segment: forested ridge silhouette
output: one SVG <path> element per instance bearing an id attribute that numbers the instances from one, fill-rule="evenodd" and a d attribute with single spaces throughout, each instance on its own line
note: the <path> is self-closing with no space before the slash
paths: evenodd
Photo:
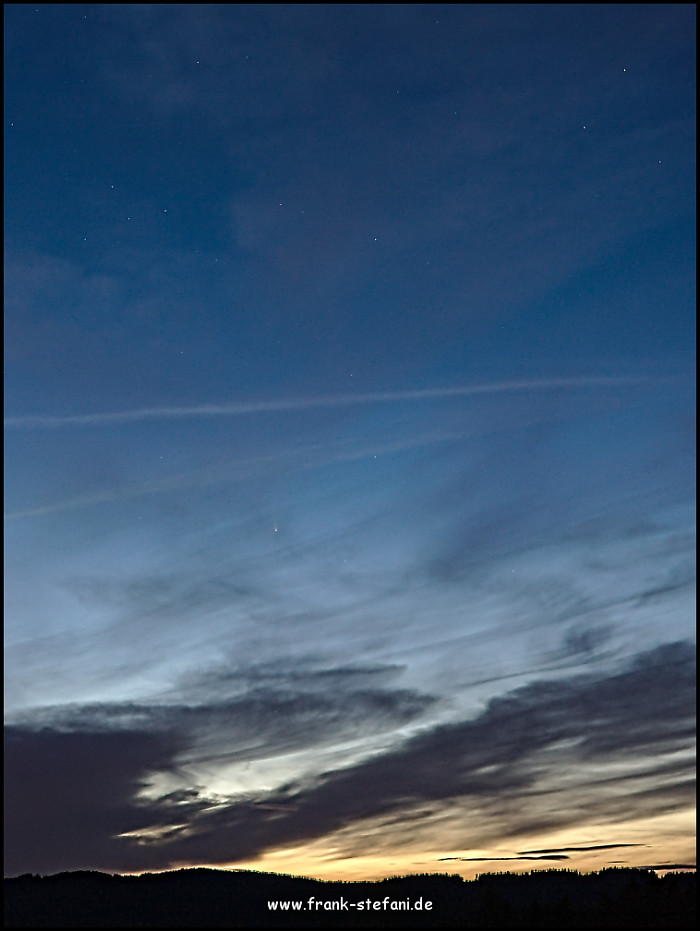
<path id="1" fill-rule="evenodd" d="M 484 874 L 469 882 L 457 875 L 425 874 L 391 878 L 375 882 L 330 882 L 278 874 L 196 868 L 135 876 L 112 875 L 94 871 L 76 871 L 47 876 L 28 874 L 4 880 L 6 927 L 550 927 L 695 927 L 695 873 L 669 873 L 663 877 L 644 869 L 614 868 L 588 874 L 562 870 Z M 315 902 L 382 902 L 410 902 L 412 908 L 339 907 L 315 906 Z M 269 909 L 269 901 L 297 901 L 301 910 Z"/>

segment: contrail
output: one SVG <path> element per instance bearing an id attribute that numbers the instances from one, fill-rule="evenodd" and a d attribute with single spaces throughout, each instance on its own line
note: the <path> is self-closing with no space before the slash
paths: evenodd
<path id="1" fill-rule="evenodd" d="M 260 477 L 264 470 L 278 463 L 286 463 L 287 467 L 296 464 L 298 468 L 309 468 L 392 454 L 410 449 L 460 439 L 459 435 L 454 433 L 439 433 L 420 436 L 408 440 L 337 451 L 328 451 L 322 443 L 296 448 L 291 456 L 269 455 L 250 458 L 229 460 L 214 470 L 210 468 L 182 473 L 162 479 L 137 485 L 80 495 L 27 509 L 4 514 L 4 521 L 9 521 L 46 515 L 119 500 L 131 499 L 178 490 L 183 488 L 228 483 L 238 479 L 244 480 L 253 476 Z M 306 465 L 299 457 L 314 454 Z"/>
<path id="2" fill-rule="evenodd" d="M 290 399 L 283 399 L 176 407 L 156 407 L 116 412 L 58 416 L 28 415 L 4 418 L 4 429 L 54 429 L 64 427 L 95 427 L 154 420 L 207 417 L 231 417 L 265 413 L 301 411 L 316 408 L 335 408 L 396 402 L 411 400 L 428 400 L 523 391 L 574 388 L 610 387 L 650 382 L 648 377 L 600 377 L 587 377 L 512 381 L 458 387 L 393 391 L 358 394 L 348 394 Z"/>

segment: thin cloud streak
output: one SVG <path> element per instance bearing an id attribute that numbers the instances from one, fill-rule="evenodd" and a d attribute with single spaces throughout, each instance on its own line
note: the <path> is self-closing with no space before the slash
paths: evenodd
<path id="1" fill-rule="evenodd" d="M 120 412 L 57 416 L 31 415 L 4 418 L 5 429 L 45 429 L 76 426 L 102 426 L 152 420 L 198 417 L 226 417 L 287 411 L 301 411 L 316 408 L 337 408 L 357 405 L 387 403 L 411 400 L 428 400 L 533 390 L 551 390 L 559 388 L 586 388 L 623 386 L 651 382 L 650 378 L 642 376 L 590 376 L 586 377 L 509 381 L 457 387 L 336 395 L 327 397 L 303 398 L 176 407 L 146 408 Z M 670 379 L 653 379 L 657 382 L 666 382 Z"/>
<path id="2" fill-rule="evenodd" d="M 564 847 L 560 847 L 538 850 L 527 850 L 518 852 L 523 855 L 538 855 L 559 853 L 568 852 L 584 852 L 594 850 L 603 850 L 617 848 L 622 848 L 646 846 L 651 846 L 647 844 L 631 843 L 623 843 L 619 844 L 605 844 Z"/>

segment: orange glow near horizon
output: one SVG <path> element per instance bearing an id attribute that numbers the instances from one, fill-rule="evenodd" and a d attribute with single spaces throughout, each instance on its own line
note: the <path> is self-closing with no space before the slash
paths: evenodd
<path id="1" fill-rule="evenodd" d="M 451 850 L 427 847 L 423 844 L 407 845 L 402 852 L 351 856 L 340 854 L 335 836 L 266 853 L 256 859 L 224 864 L 174 864 L 171 869 L 194 867 L 276 873 L 329 881 L 375 881 L 395 876 L 426 873 L 458 874 L 469 881 L 484 873 L 507 872 L 521 873 L 536 870 L 569 869 L 584 873 L 597 871 L 614 866 L 634 867 L 659 866 L 665 863 L 695 863 L 695 808 L 647 819 L 604 825 L 587 825 L 575 831 L 569 830 L 539 835 L 522 836 L 495 849 Z M 596 846 L 622 843 L 636 846 L 569 852 L 567 860 L 530 860 L 516 858 L 517 851 L 534 850 L 560 850 L 576 846 Z M 459 858 L 480 857 L 478 862 Z M 667 870 L 657 869 L 657 873 L 662 874 Z"/>

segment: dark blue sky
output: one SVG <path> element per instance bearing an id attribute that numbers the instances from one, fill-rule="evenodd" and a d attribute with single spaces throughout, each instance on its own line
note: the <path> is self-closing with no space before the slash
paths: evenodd
<path id="1" fill-rule="evenodd" d="M 695 8 L 691 5 L 9 5 L 5 7 L 6 736 L 14 817 L 6 838 L 9 872 L 72 868 L 141 869 L 186 864 L 234 864 L 349 878 L 439 868 L 440 857 L 504 858 L 532 848 L 581 847 L 571 866 L 600 867 L 624 844 L 629 863 L 687 862 L 692 853 L 689 762 L 694 630 Z M 41 789 L 26 793 L 28 769 L 43 773 Z"/>

